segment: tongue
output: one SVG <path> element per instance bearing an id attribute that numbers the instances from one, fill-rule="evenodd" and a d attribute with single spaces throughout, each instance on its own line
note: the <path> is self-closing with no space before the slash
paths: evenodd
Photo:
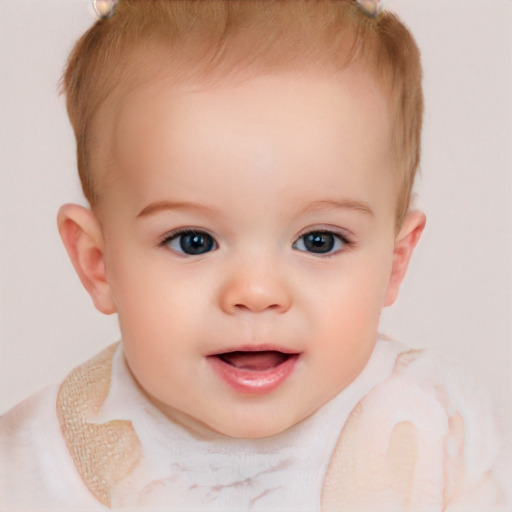
<path id="1" fill-rule="evenodd" d="M 264 371 L 275 367 L 285 361 L 289 357 L 285 354 L 277 351 L 270 351 L 248 352 L 237 351 L 223 354 L 219 356 L 224 362 L 241 369 L 256 371 Z"/>

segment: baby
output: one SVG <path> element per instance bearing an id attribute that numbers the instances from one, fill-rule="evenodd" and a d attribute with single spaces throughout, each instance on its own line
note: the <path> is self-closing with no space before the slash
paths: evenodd
<path id="1" fill-rule="evenodd" d="M 74 267 L 99 312 L 118 315 L 123 340 L 76 369 L 59 385 L 45 390 L 12 409 L 0 420 L 2 510 L 323 511 L 509 511 L 491 416 L 473 400 L 471 391 L 429 356 L 377 335 L 381 310 L 395 301 L 412 253 L 425 225 L 425 215 L 410 208 L 411 192 L 419 161 L 422 108 L 421 73 L 418 50 L 409 32 L 393 14 L 371 12 L 371 2 L 291 0 L 122 1 L 111 18 L 98 21 L 74 46 L 63 81 L 69 114 L 77 140 L 78 170 L 90 209 L 68 203 L 58 213 L 59 230 Z"/>

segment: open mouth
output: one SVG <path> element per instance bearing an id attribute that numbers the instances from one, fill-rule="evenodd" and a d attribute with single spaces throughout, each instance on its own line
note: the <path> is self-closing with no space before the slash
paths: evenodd
<path id="1" fill-rule="evenodd" d="M 266 350 L 264 351 L 236 351 L 219 354 L 216 356 L 225 363 L 242 370 L 258 372 L 266 371 L 277 367 L 285 362 L 294 355 L 272 350 Z"/>
<path id="2" fill-rule="evenodd" d="M 266 394 L 273 391 L 288 379 L 293 373 L 300 355 L 299 353 L 288 353 L 277 350 L 236 350 L 211 355 L 207 358 L 216 374 L 234 390 L 241 393 Z"/>

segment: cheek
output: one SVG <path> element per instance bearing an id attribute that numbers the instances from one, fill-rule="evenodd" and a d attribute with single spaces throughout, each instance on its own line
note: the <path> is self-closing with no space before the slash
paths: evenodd
<path id="1" fill-rule="evenodd" d="M 331 386 L 337 390 L 343 389 L 353 381 L 366 365 L 375 346 L 378 334 L 378 327 L 381 308 L 379 303 L 374 301 L 374 297 L 361 291 L 357 295 L 348 299 L 344 297 L 337 309 L 332 311 L 325 321 L 323 330 L 320 332 L 315 355 L 318 359 L 321 370 L 321 378 L 327 387 Z"/>
<path id="2" fill-rule="evenodd" d="M 323 289 L 316 304 L 316 316 L 320 321 L 317 325 L 320 336 L 319 342 L 325 351 L 345 360 L 359 359 L 359 355 L 364 359 L 373 346 L 377 335 L 380 316 L 384 303 L 388 279 L 388 269 L 386 265 L 378 267 L 370 265 L 352 266 L 344 275 L 332 280 L 328 288 Z"/>
<path id="3" fill-rule="evenodd" d="M 117 298 L 119 305 L 119 323 L 126 357 L 129 366 L 140 385 L 153 396 L 164 399 L 170 383 L 176 383 L 185 378 L 183 374 L 191 357 L 198 350 L 197 339 L 201 340 L 195 320 L 200 315 L 201 305 L 194 286 L 187 286 L 181 280 L 169 275 L 156 265 L 144 268 L 131 268 L 117 290 Z M 192 312 L 191 303 L 196 308 Z"/>
<path id="4" fill-rule="evenodd" d="M 144 319 L 148 318 L 154 320 L 158 318 L 171 320 L 175 317 L 179 317 L 187 312 L 187 306 L 198 302 L 201 297 L 197 284 L 189 273 L 185 272 L 166 256 L 163 249 L 155 248 L 148 248 L 140 251 L 135 247 L 122 249 L 109 261 L 111 270 L 108 277 L 116 303 L 119 308 L 120 316 L 131 317 L 138 317 L 145 323 Z"/>
<path id="5" fill-rule="evenodd" d="M 391 258 L 387 257 L 380 258 L 374 257 L 365 259 L 361 258 L 354 264 L 349 265 L 340 272 L 328 277 L 324 283 L 324 288 L 320 287 L 317 292 L 322 309 L 327 312 L 329 316 L 336 320 L 336 318 L 342 319 L 353 318 L 352 324 L 358 324 L 357 320 L 367 318 L 378 317 L 384 305 L 386 292 L 389 279 L 391 264 Z"/>
<path id="6" fill-rule="evenodd" d="M 205 291 L 194 282 L 181 273 L 173 271 L 167 263 L 153 260 L 150 264 L 135 254 L 128 258 L 117 258 L 111 267 L 116 270 L 110 276 L 109 280 L 119 316 L 121 332 L 126 345 L 141 345 L 141 350 L 150 348 L 154 352 L 164 352 L 176 340 L 181 339 L 194 329 L 194 323 L 190 319 L 193 315 L 197 318 L 198 312 L 202 309 L 205 298 Z"/>

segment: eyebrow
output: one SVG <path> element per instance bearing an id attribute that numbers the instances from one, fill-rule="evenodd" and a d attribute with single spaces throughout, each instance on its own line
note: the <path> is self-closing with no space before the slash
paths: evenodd
<path id="1" fill-rule="evenodd" d="M 163 211 L 174 210 L 195 210 L 209 214 L 217 213 L 218 211 L 215 207 L 186 201 L 176 201 L 176 202 L 165 200 L 164 200 L 151 203 L 145 207 L 143 209 L 136 217 L 139 218 L 156 214 Z"/>
<path id="2" fill-rule="evenodd" d="M 321 210 L 345 209 L 357 211 L 373 216 L 374 212 L 366 202 L 349 199 L 336 200 L 330 199 L 325 199 L 312 202 L 299 209 L 297 214 L 301 215 Z M 209 214 L 218 213 L 218 209 L 212 206 L 199 204 L 186 201 L 175 202 L 166 200 L 162 200 L 147 205 L 137 216 L 137 218 L 153 215 L 163 211 L 174 210 L 197 210 Z"/>
<path id="3" fill-rule="evenodd" d="M 374 213 L 369 204 L 364 201 L 349 199 L 343 199 L 339 200 L 331 199 L 325 199 L 312 202 L 299 209 L 298 214 L 305 214 L 319 210 L 324 210 L 345 209 L 362 212 L 363 213 L 374 217 Z"/>

